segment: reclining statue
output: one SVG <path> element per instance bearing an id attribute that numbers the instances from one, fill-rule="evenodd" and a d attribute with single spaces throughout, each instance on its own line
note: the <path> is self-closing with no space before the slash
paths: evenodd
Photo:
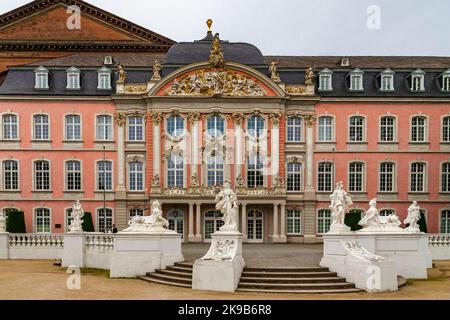
<path id="1" fill-rule="evenodd" d="M 152 214 L 149 216 L 136 216 L 131 219 L 128 223 L 129 227 L 121 232 L 169 232 L 172 230 L 166 230 L 170 223 L 162 217 L 162 211 L 161 206 L 158 200 L 155 200 L 152 205 Z"/>

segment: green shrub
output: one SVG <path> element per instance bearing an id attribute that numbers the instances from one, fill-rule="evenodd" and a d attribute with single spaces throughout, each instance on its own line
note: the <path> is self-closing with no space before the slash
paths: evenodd
<path id="1" fill-rule="evenodd" d="M 361 211 L 357 210 L 350 210 L 348 214 L 346 214 L 344 223 L 351 228 L 351 231 L 356 231 L 362 229 L 362 228 L 358 223 L 361 219 Z"/>
<path id="2" fill-rule="evenodd" d="M 420 226 L 420 231 L 423 232 L 428 233 L 427 229 L 427 225 L 424 211 L 421 210 L 420 215 L 420 220 L 418 222 L 419 228 Z"/>
<path id="3" fill-rule="evenodd" d="M 84 212 L 84 214 L 82 228 L 84 232 L 95 232 L 95 230 L 94 226 L 91 212 Z"/>
<path id="4" fill-rule="evenodd" d="M 6 223 L 6 231 L 12 233 L 26 233 L 26 229 L 24 216 L 24 212 L 16 210 L 17 209 L 6 210 L 7 216 Z"/>

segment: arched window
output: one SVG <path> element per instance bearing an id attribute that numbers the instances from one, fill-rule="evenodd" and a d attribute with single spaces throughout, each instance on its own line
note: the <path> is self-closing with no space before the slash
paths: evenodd
<path id="1" fill-rule="evenodd" d="M 97 189 L 100 191 L 106 190 L 107 191 L 111 191 L 113 190 L 112 181 L 112 173 L 113 171 L 112 166 L 112 162 L 108 161 L 101 161 L 97 162 Z"/>
<path id="2" fill-rule="evenodd" d="M 444 117 L 442 121 L 442 141 L 445 142 L 450 142 L 450 116 L 446 116 L 448 117 Z M 450 77 L 449 78 L 450 80 Z"/>
<path id="3" fill-rule="evenodd" d="M 167 133 L 173 137 L 177 137 L 181 136 L 184 132 L 184 120 L 181 116 L 177 115 L 173 115 L 167 118 Z"/>
<path id="4" fill-rule="evenodd" d="M 394 142 L 395 140 L 396 121 L 395 117 L 389 116 L 385 116 L 381 118 L 380 123 L 380 141 L 383 142 Z"/>
<path id="5" fill-rule="evenodd" d="M 380 164 L 380 191 L 383 192 L 392 192 L 396 189 L 394 188 L 395 184 L 395 164 L 390 162 L 384 162 Z"/>
<path id="6" fill-rule="evenodd" d="M 261 156 L 257 155 L 252 155 L 248 157 L 247 172 L 247 186 L 250 188 L 263 187 L 264 183 L 263 170 L 263 162 Z"/>
<path id="7" fill-rule="evenodd" d="M 2 116 L 3 131 L 2 129 L 3 136 L 3 140 L 17 140 L 18 138 L 18 119 L 17 115 L 13 114 L 6 114 Z"/>
<path id="8" fill-rule="evenodd" d="M 206 240 L 210 240 L 211 238 L 211 234 L 217 231 L 219 231 L 220 227 L 223 226 L 224 222 L 222 219 L 223 215 L 220 211 L 209 211 L 205 213 L 204 220 L 204 239 Z"/>
<path id="9" fill-rule="evenodd" d="M 143 117 L 139 116 L 131 116 L 127 118 L 128 124 L 128 140 L 131 141 L 143 141 L 144 124 L 144 120 Z"/>
<path id="10" fill-rule="evenodd" d="M 97 218 L 98 232 L 112 231 L 113 220 L 112 209 L 106 208 L 102 208 L 97 210 Z"/>
<path id="11" fill-rule="evenodd" d="M 254 115 L 250 117 L 249 117 L 247 121 L 247 127 L 249 135 L 253 137 L 253 138 L 257 138 L 261 137 L 264 133 L 265 121 L 263 117 L 259 115 Z"/>
<path id="12" fill-rule="evenodd" d="M 223 118 L 219 115 L 218 114 L 214 114 L 207 119 L 207 132 L 209 136 L 213 138 L 217 138 L 221 136 L 225 133 L 225 122 Z"/>
<path id="13" fill-rule="evenodd" d="M 331 223 L 331 211 L 328 209 L 322 209 L 318 211 L 317 224 L 317 234 L 323 234 L 327 233 L 330 229 Z"/>
<path id="14" fill-rule="evenodd" d="M 224 162 L 222 157 L 215 155 L 217 156 L 212 156 L 208 158 L 207 165 L 207 178 L 208 186 L 214 186 L 219 185 L 219 186 L 223 185 L 224 179 Z"/>
<path id="15" fill-rule="evenodd" d="M 33 124 L 34 128 L 33 133 L 34 140 L 49 140 L 49 116 L 44 114 L 33 115 Z"/>
<path id="16" fill-rule="evenodd" d="M 18 162 L 13 160 L 8 160 L 3 162 L 3 186 L 4 190 L 11 191 L 18 190 L 19 188 L 19 169 Z"/>
<path id="17" fill-rule="evenodd" d="M 360 142 L 364 141 L 365 124 L 365 120 L 364 117 L 360 116 L 351 116 L 349 120 L 349 141 L 352 142 Z"/>
<path id="18" fill-rule="evenodd" d="M 66 128 L 65 133 L 66 135 L 65 139 L 69 141 L 74 141 L 81 140 L 82 137 L 81 132 L 81 117 L 78 115 L 73 114 L 71 115 L 66 115 L 65 118 L 65 124 Z"/>
<path id="19" fill-rule="evenodd" d="M 330 116 L 320 116 L 318 122 L 318 141 L 321 142 L 329 142 L 333 141 L 334 122 L 334 118 Z"/>
<path id="20" fill-rule="evenodd" d="M 411 119 L 411 141 L 414 142 L 425 142 L 426 140 L 426 118 L 422 116 L 416 116 Z"/>
<path id="21" fill-rule="evenodd" d="M 35 161 L 34 164 L 34 182 L 35 190 L 40 191 L 46 191 L 50 190 L 50 162 L 48 161 L 43 160 L 39 161 Z"/>
<path id="22" fill-rule="evenodd" d="M 287 191 L 301 191 L 302 189 L 302 164 L 298 162 L 292 162 L 287 164 Z"/>
<path id="23" fill-rule="evenodd" d="M 360 162 L 353 162 L 349 164 L 349 191 L 354 192 L 362 192 L 364 189 L 364 164 Z"/>
<path id="24" fill-rule="evenodd" d="M 184 184 L 184 165 L 183 158 L 179 155 L 171 155 L 169 159 L 168 160 L 168 164 L 167 168 L 168 172 L 167 177 L 168 175 L 168 187 L 174 187 L 183 188 Z"/>
<path id="25" fill-rule="evenodd" d="M 317 190 L 320 192 L 325 192 L 332 191 L 333 183 L 333 163 L 329 162 L 320 162 L 318 165 L 318 177 Z"/>
<path id="26" fill-rule="evenodd" d="M 66 187 L 68 191 L 78 191 L 82 190 L 82 181 L 81 162 L 79 161 L 67 161 L 66 164 Z"/>
<path id="27" fill-rule="evenodd" d="M 97 121 L 96 128 L 96 139 L 99 140 L 112 140 L 113 138 L 112 131 L 113 133 L 112 122 L 112 117 L 109 115 L 100 115 L 96 117 Z"/>
<path id="28" fill-rule="evenodd" d="M 129 187 L 130 191 L 142 191 L 143 189 L 143 163 L 138 161 L 134 161 L 129 163 Z"/>
<path id="29" fill-rule="evenodd" d="M 302 118 L 298 117 L 291 116 L 287 118 L 287 141 L 290 142 L 301 142 L 302 140 Z"/>
<path id="30" fill-rule="evenodd" d="M 411 164 L 411 170 L 410 175 L 411 173 L 410 182 L 411 182 L 410 189 L 411 192 L 425 192 L 426 188 L 425 189 L 426 169 L 426 164 L 424 163 L 417 162 Z"/>
<path id="31" fill-rule="evenodd" d="M 51 217 L 50 210 L 46 208 L 37 208 L 39 209 L 35 209 L 35 219 L 34 217 L 35 231 L 37 233 L 50 233 L 51 231 Z"/>
<path id="32" fill-rule="evenodd" d="M 448 162 L 442 164 L 441 177 L 441 191 L 444 192 L 450 192 L 450 162 Z"/>

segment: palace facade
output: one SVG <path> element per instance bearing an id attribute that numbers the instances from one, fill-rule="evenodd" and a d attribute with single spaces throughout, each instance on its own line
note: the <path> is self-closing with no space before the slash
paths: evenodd
<path id="1" fill-rule="evenodd" d="M 115 224 L 121 229 L 133 215 L 149 215 L 151 200 L 159 199 L 171 227 L 181 233 L 186 242 L 206 242 L 223 223 L 214 205 L 215 194 L 226 179 L 230 181 L 239 198 L 240 228 L 247 242 L 318 242 L 330 226 L 329 197 L 336 182 L 343 181 L 354 202 L 349 215 L 358 218 L 367 209 L 369 200 L 376 197 L 382 216 L 394 212 L 404 221 L 411 201 L 417 200 L 423 211 L 422 226 L 432 233 L 450 233 L 450 57 L 305 57 L 265 56 L 253 44 L 224 41 L 209 30 L 205 38 L 191 42 L 172 43 L 167 53 L 79 52 L 62 57 L 10 67 L 0 88 L 1 140 L 0 209 L 17 208 L 25 212 L 28 232 L 63 232 L 67 227 L 68 210 L 75 199 L 79 199 L 86 211 L 92 212 L 98 232 Z"/>

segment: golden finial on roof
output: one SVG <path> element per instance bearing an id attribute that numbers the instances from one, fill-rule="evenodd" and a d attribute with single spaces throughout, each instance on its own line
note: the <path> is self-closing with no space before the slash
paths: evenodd
<path id="1" fill-rule="evenodd" d="M 208 31 L 211 31 L 212 23 L 213 25 L 213 20 L 212 19 L 208 19 L 206 23 L 208 27 Z"/>

